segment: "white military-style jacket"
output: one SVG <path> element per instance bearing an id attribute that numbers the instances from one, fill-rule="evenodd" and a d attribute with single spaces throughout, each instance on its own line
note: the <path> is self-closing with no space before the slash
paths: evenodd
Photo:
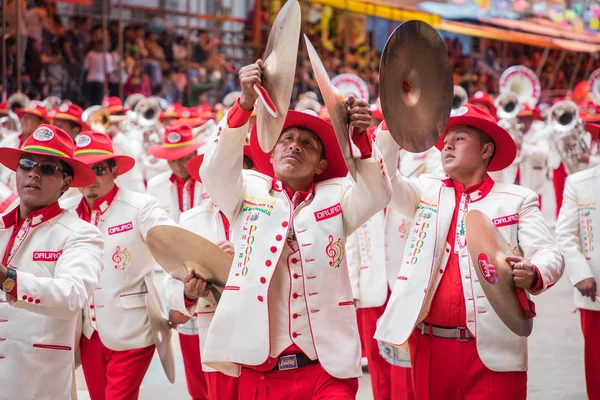
<path id="1" fill-rule="evenodd" d="M 15 171 L 13 171 L 3 165 L 0 165 L 0 181 L 5 184 L 9 188 L 15 192 L 16 192 L 16 176 Z M 3 137 L 0 141 L 0 147 L 19 148 L 21 143 L 21 134 L 10 134 Z"/>
<path id="2" fill-rule="evenodd" d="M 217 305 L 215 302 L 205 298 L 199 298 L 195 306 L 190 310 L 185 307 L 184 292 L 184 285 L 182 281 L 171 276 L 167 275 L 163 281 L 163 287 L 168 308 L 179 311 L 192 317 L 187 323 L 180 325 L 176 328 L 180 333 L 192 335 L 199 335 L 201 355 L 203 354 L 206 342 L 209 327 L 214 315 Z M 185 229 L 189 230 L 215 243 L 218 243 L 227 239 L 223 218 L 218 208 L 213 202 L 209 201 L 200 206 L 187 211 L 181 214 L 180 221 L 180 226 Z M 203 364 L 202 367 L 205 372 L 214 372 L 215 370 Z"/>
<path id="3" fill-rule="evenodd" d="M 571 175 L 566 180 L 563 203 L 557 220 L 556 231 L 556 239 L 565 258 L 566 270 L 570 282 L 574 285 L 588 278 L 593 278 L 600 284 L 600 247 L 594 239 L 594 233 L 597 238 L 600 231 L 600 165 Z M 600 301 L 593 302 L 591 298 L 582 296 L 576 288 L 574 294 L 574 301 L 577 308 L 600 311 Z"/>
<path id="4" fill-rule="evenodd" d="M 451 180 L 421 176 L 417 182 L 397 175 L 392 181 L 393 189 L 392 205 L 405 215 L 415 215 L 405 250 L 402 264 L 389 303 L 376 332 L 375 338 L 407 349 L 407 342 L 415 327 L 425 319 L 450 256 L 450 245 L 446 242 L 455 207 L 460 207 L 466 211 L 479 210 L 485 213 L 495 224 L 514 252 L 533 263 L 540 271 L 543 287 L 533 294 L 539 294 L 558 281 L 562 275 L 564 267 L 563 259 L 540 210 L 537 195 L 529 189 L 509 184 L 495 183 L 486 196 L 480 190 L 461 197 L 460 204 L 455 204 L 455 193 Z M 479 355 L 485 365 L 493 371 L 527 371 L 527 339 L 516 335 L 503 324 L 492 308 L 479 283 L 468 250 L 465 244 L 458 252 L 467 319 L 467 327 L 476 338 Z M 378 142 L 382 148 L 391 145 L 391 136 L 379 135 Z"/>
<path id="5" fill-rule="evenodd" d="M 116 182 L 120 187 L 127 188 L 128 190 L 140 193 L 145 193 L 146 189 L 142 165 L 136 162 L 136 163 L 132 169 L 124 174 L 118 176 Z M 130 141 L 123 133 L 119 132 L 112 138 L 112 142 L 115 154 L 120 154 L 129 156 L 137 160 L 139 157 L 142 149 L 138 148 L 139 144 L 135 141 Z"/>
<path id="6" fill-rule="evenodd" d="M 540 194 L 546 181 L 546 165 L 550 150 L 549 134 L 545 123 L 541 121 L 534 121 L 527 133 L 523 135 L 523 140 L 521 149 L 518 156 L 510 166 L 501 171 L 490 172 L 489 175 L 497 182 L 515 184 L 518 172 L 520 180 L 519 184 L 532 190 Z"/>
<path id="7" fill-rule="evenodd" d="M 388 287 L 385 264 L 384 223 L 385 216 L 383 209 L 372 217 L 348 237 L 346 244 L 347 261 L 352 287 L 353 296 L 357 303 L 358 308 L 381 307 L 387 299 Z"/>
<path id="8" fill-rule="evenodd" d="M 14 253 L 7 260 L 7 265 L 17 270 L 17 298 L 0 291 L 0 372 L 3 383 L 0 397 L 7 399 L 70 399 L 72 384 L 72 368 L 79 341 L 77 325 L 88 298 L 96 289 L 102 266 L 103 239 L 97 228 L 83 221 L 55 204 L 27 218 L 21 228 L 21 232 L 14 242 Z M 3 256 L 11 236 L 16 219 L 16 208 L 0 218 L 0 247 Z"/>
<path id="9" fill-rule="evenodd" d="M 227 283 L 209 330 L 203 362 L 231 376 L 240 376 L 240 365 L 262 365 L 270 356 L 270 328 L 269 301 L 271 280 L 286 242 L 289 226 L 293 229 L 300 252 L 302 275 L 304 296 L 313 343 L 322 366 L 331 375 L 341 379 L 361 376 L 360 347 L 354 304 L 345 254 L 345 238 L 389 203 L 390 187 L 385 168 L 375 145 L 371 159 L 356 160 L 358 176 L 357 182 L 343 178 L 326 180 L 316 184 L 312 193 L 294 210 L 280 180 L 254 171 L 242 170 L 243 148 L 248 130 L 248 123 L 238 128 L 229 128 L 225 116 L 213 143 L 209 145 L 199 173 L 211 197 L 230 222 L 236 253 Z"/>
<path id="10" fill-rule="evenodd" d="M 161 208 L 165 210 L 174 221 L 178 222 L 181 214 L 179 203 L 176 183 L 171 181 L 172 172 L 169 170 L 154 177 L 148 182 L 147 189 L 147 193 L 157 199 Z M 189 208 L 200 206 L 204 202 L 209 201 L 210 197 L 201 183 L 196 181 L 189 181 L 194 185 L 193 198 L 186 194 L 184 188 L 184 195 L 188 196 L 188 200 L 190 204 Z"/>
<path id="11" fill-rule="evenodd" d="M 145 281 L 146 276 L 152 277 L 156 263 L 145 242 L 148 231 L 155 226 L 176 225 L 158 205 L 156 199 L 146 195 L 119 188 L 111 204 L 106 200 L 99 206 L 100 215 L 96 216 L 93 210 L 92 219 L 99 218 L 97 225 L 105 239 L 105 249 L 103 257 L 104 268 L 100 278 L 99 285 L 89 300 L 83 316 L 83 334 L 89 339 L 96 330 L 104 346 L 115 351 L 123 351 L 148 347 L 154 343 L 146 306 L 146 296 L 148 292 Z M 63 203 L 64 207 L 75 213 L 80 213 L 80 198 L 70 198 Z"/>

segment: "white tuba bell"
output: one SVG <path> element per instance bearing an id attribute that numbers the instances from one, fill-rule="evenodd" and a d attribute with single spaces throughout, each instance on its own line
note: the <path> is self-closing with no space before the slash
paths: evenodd
<path id="1" fill-rule="evenodd" d="M 452 108 L 453 111 L 458 109 L 462 106 L 466 104 L 468 101 L 468 96 L 467 92 L 463 87 L 458 85 L 454 85 L 453 97 Z"/>
<path id="2" fill-rule="evenodd" d="M 589 146 L 585 139 L 587 133 L 584 129 L 580 119 L 577 105 L 573 101 L 565 100 L 557 103 L 550 109 L 548 117 L 548 124 L 551 128 L 553 132 L 551 139 L 558 152 L 567 172 L 570 174 L 586 169 L 588 165 L 579 161 L 582 155 L 589 152 Z"/>
<path id="3" fill-rule="evenodd" d="M 532 109 L 536 106 L 540 99 L 541 95 L 541 85 L 539 79 L 535 73 L 527 67 L 521 66 L 513 66 L 504 71 L 499 80 L 499 92 L 501 95 L 507 93 L 514 93 L 518 98 L 519 104 L 528 104 Z"/>
<path id="4" fill-rule="evenodd" d="M 497 117 L 501 120 L 511 120 L 516 119 L 522 107 L 521 106 L 517 94 L 511 92 L 507 92 L 499 95 L 496 99 L 494 104 L 497 110 Z"/>
<path id="5" fill-rule="evenodd" d="M 9 114 L 17 115 L 13 112 L 17 109 L 21 109 L 28 108 L 31 102 L 31 101 L 27 95 L 20 93 L 15 93 L 8 98 L 7 103 L 7 109 L 9 110 Z"/>

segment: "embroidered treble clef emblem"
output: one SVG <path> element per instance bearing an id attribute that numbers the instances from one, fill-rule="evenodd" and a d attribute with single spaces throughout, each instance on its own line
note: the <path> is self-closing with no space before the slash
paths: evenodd
<path id="1" fill-rule="evenodd" d="M 328 256 L 331 260 L 329 261 L 329 265 L 334 268 L 338 268 L 344 256 L 344 249 L 341 238 L 334 242 L 333 240 L 333 236 L 329 234 L 329 243 L 326 248 L 326 252 Z"/>
<path id="2" fill-rule="evenodd" d="M 115 251 L 112 256 L 112 261 L 115 263 L 114 268 L 123 270 L 129 263 L 131 259 L 131 255 L 128 251 L 127 249 L 121 249 L 120 246 L 117 246 Z"/>

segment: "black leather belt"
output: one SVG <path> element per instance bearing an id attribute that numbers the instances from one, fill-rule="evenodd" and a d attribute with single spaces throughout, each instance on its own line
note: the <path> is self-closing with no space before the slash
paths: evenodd
<path id="1" fill-rule="evenodd" d="M 466 327 L 458 327 L 454 328 L 442 327 L 429 324 L 424 322 L 420 324 L 419 323 L 418 327 L 423 335 L 429 335 L 449 339 L 456 339 L 460 341 L 466 341 L 475 337 Z"/>
<path id="2" fill-rule="evenodd" d="M 277 364 L 273 369 L 281 371 L 297 369 L 303 367 L 319 363 L 318 359 L 312 360 L 302 353 L 297 354 L 293 354 L 279 357 Z"/>

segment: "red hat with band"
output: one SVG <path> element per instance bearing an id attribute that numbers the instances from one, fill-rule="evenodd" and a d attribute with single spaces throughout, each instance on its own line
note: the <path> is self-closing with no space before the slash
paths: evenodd
<path id="1" fill-rule="evenodd" d="M 159 145 L 153 145 L 148 148 L 148 152 L 154 157 L 171 161 L 177 160 L 196 152 L 197 149 L 205 143 L 195 142 L 195 138 L 189 125 L 183 124 L 178 124 L 174 125 L 169 125 L 165 130 L 163 143 Z"/>
<path id="2" fill-rule="evenodd" d="M 18 167 L 19 161 L 24 154 L 32 154 L 57 158 L 63 161 L 73 169 L 74 174 L 71 187 L 80 187 L 87 186 L 95 182 L 96 178 L 94 171 L 88 166 L 82 162 L 74 159 L 74 155 L 75 147 L 72 138 L 64 131 L 57 127 L 46 124 L 41 124 L 25 141 L 21 149 L 2 147 L 0 149 L 0 162 L 9 169 L 16 171 Z"/>
<path id="3" fill-rule="evenodd" d="M 78 106 L 74 104 L 62 104 L 57 110 L 56 114 L 53 121 L 60 120 L 65 120 L 73 122 L 80 126 L 82 128 L 84 127 L 84 123 L 82 119 L 83 110 Z"/>
<path id="4" fill-rule="evenodd" d="M 162 121 L 167 118 L 172 118 L 179 119 L 183 110 L 183 106 L 179 104 L 175 103 L 174 103 L 170 105 L 164 111 L 160 113 L 159 118 L 160 122 L 164 122 Z"/>
<path id="5" fill-rule="evenodd" d="M 487 92 L 481 91 L 476 91 L 472 97 L 468 99 L 468 103 L 477 105 L 478 103 L 484 106 L 489 110 L 491 115 L 496 119 L 497 110 L 491 97 Z"/>
<path id="6" fill-rule="evenodd" d="M 531 116 L 534 120 L 538 120 L 541 121 L 542 119 L 541 114 L 538 108 L 537 107 L 533 107 L 533 108 L 528 104 L 524 104 L 519 112 L 517 116 L 520 117 L 527 117 Z"/>
<path id="7" fill-rule="evenodd" d="M 24 114 L 36 116 L 42 119 L 45 123 L 49 123 L 48 112 L 45 107 L 40 104 L 36 104 L 32 107 L 29 107 L 15 110 L 15 113 L 21 120 Z"/>
<path id="8" fill-rule="evenodd" d="M 202 182 L 199 172 L 199 170 L 203 162 L 204 158 L 204 152 L 190 159 L 186 165 L 186 169 L 192 178 L 197 181 Z M 245 144 L 243 150 L 243 155 L 249 158 L 254 164 L 254 158 L 253 160 L 251 147 L 249 144 Z"/>
<path id="9" fill-rule="evenodd" d="M 113 159 L 119 168 L 118 174 L 121 175 L 127 172 L 133 168 L 135 164 L 135 160 L 131 157 L 124 155 L 119 155 L 115 154 L 111 138 L 107 135 L 103 133 L 92 131 L 84 131 L 77 136 L 74 155 L 76 159 L 90 166 L 95 164 Z"/>
<path id="10" fill-rule="evenodd" d="M 120 98 L 114 96 L 112 97 L 108 97 L 103 99 L 102 106 L 108 111 L 110 115 L 117 115 L 126 113 L 130 108 L 124 108 Z"/>
<path id="11" fill-rule="evenodd" d="M 444 138 L 446 134 L 452 127 L 462 125 L 472 127 L 478 129 L 490 137 L 494 143 L 495 147 L 495 151 L 491 161 L 487 169 L 488 172 L 499 171 L 504 169 L 511 165 L 517 154 L 517 149 L 514 141 L 508 132 L 497 124 L 496 120 L 491 115 L 488 110 L 481 106 L 470 104 L 466 104 L 452 112 L 445 130 L 442 136 L 435 145 L 441 151 L 444 146 Z"/>
<path id="12" fill-rule="evenodd" d="M 4 101 L 0 103 L 0 115 L 7 115 L 8 113 L 8 102 L 6 101 Z"/>
<path id="13" fill-rule="evenodd" d="M 323 173 L 314 177 L 315 183 L 329 179 L 346 177 L 348 173 L 347 167 L 332 125 L 318 117 L 316 114 L 310 111 L 297 111 L 289 110 L 281 131 L 282 133 L 289 128 L 298 127 L 311 131 L 319 138 L 325 150 L 325 158 L 327 161 L 327 167 Z M 259 172 L 274 177 L 273 167 L 270 161 L 270 153 L 263 152 L 258 141 L 256 123 L 252 128 L 250 136 L 250 143 L 254 161 Z"/>

